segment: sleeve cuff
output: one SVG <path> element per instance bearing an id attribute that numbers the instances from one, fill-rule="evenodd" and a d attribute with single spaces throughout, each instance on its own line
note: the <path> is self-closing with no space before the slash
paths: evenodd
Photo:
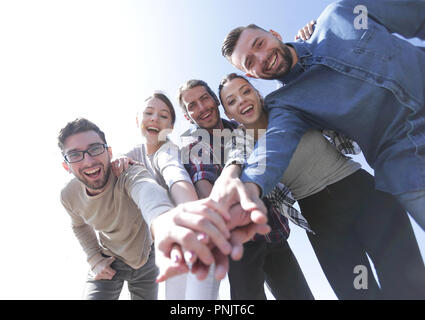
<path id="1" fill-rule="evenodd" d="M 260 181 L 252 179 L 253 178 L 245 174 L 245 172 L 244 170 L 240 178 L 240 180 L 244 183 L 254 183 L 259 187 L 260 191 L 260 198 L 262 198 L 264 194 L 264 190 L 263 186 Z"/>
<path id="2" fill-rule="evenodd" d="M 88 258 L 88 260 L 87 260 L 90 266 L 90 267 L 92 271 L 93 269 L 96 265 L 98 263 L 102 260 L 104 259 L 104 258 L 100 252 L 99 252 Z"/>
<path id="3" fill-rule="evenodd" d="M 149 216 L 148 214 L 145 218 L 145 215 L 144 218 L 150 230 L 153 221 L 159 216 L 167 212 L 172 209 L 173 209 L 173 207 L 170 203 L 170 205 L 165 205 L 165 204 L 155 208 L 155 209 L 150 211 Z"/>
<path id="4" fill-rule="evenodd" d="M 202 171 L 198 172 L 197 172 L 192 176 L 192 180 L 193 184 L 194 184 L 199 181 L 204 179 L 207 180 L 213 184 L 214 184 L 218 177 L 217 176 L 217 175 L 210 172 Z"/>

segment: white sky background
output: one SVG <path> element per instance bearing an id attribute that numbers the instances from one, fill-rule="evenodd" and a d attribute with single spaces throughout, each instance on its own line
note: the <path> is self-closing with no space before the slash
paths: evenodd
<path id="1" fill-rule="evenodd" d="M 284 40 L 291 41 L 297 29 L 318 15 L 330 1 L 231 1 L 165 1 L 63 1 L 40 1 L 0 0 L 0 105 L 2 113 L 1 135 L 2 219 L 0 236 L 2 287 L 0 299 L 80 299 L 88 267 L 83 253 L 70 228 L 70 220 L 59 201 L 59 192 L 70 176 L 61 167 L 61 159 L 56 139 L 59 130 L 69 121 L 81 116 L 86 117 L 96 123 L 105 131 L 108 142 L 117 154 L 126 151 L 141 140 L 135 125 L 135 112 L 145 96 L 155 89 L 165 90 L 173 100 L 180 84 L 191 78 L 204 79 L 215 89 L 223 75 L 236 70 L 220 55 L 221 42 L 228 31 L 236 26 L 254 23 L 283 33 Z M 313 293 L 317 299 L 335 299 L 334 295 L 325 278 L 303 231 L 293 226 L 289 242 L 299 261 Z M 173 135 L 173 141 L 188 127 L 176 102 L 177 123 Z M 258 80 L 253 82 L 264 94 L 275 88 L 276 83 Z M 425 255 L 425 235 L 414 223 L 414 228 L 423 255 Z M 220 294 L 222 299 L 228 299 L 227 287 L 223 286 Z"/>

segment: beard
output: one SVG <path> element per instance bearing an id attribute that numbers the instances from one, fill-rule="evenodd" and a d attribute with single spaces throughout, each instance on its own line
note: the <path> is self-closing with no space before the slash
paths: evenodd
<path id="1" fill-rule="evenodd" d="M 218 127 L 220 120 L 220 116 L 218 110 L 218 106 L 215 108 L 210 110 L 212 114 L 210 115 L 214 117 L 213 122 L 209 123 L 207 123 L 202 120 L 198 119 L 198 121 L 195 121 L 195 124 L 201 128 L 209 130 L 212 129 L 218 129 Z"/>
<path id="2" fill-rule="evenodd" d="M 111 169 L 110 161 L 106 169 L 105 168 L 103 164 L 102 165 L 101 173 L 104 172 L 103 176 L 99 177 L 99 179 L 94 181 L 90 181 L 86 178 L 84 173 L 82 171 L 88 168 L 81 169 L 77 177 L 77 179 L 85 185 L 87 189 L 94 190 L 99 190 L 104 188 L 107 183 L 112 170 Z"/>
<path id="3" fill-rule="evenodd" d="M 293 62 L 293 58 L 291 52 L 288 47 L 287 45 L 280 41 L 279 45 L 280 46 L 274 50 L 278 52 L 277 53 L 281 55 L 282 59 L 281 63 L 274 74 L 264 76 L 263 79 L 268 79 L 273 80 L 278 79 L 288 74 L 291 70 L 291 69 Z"/>

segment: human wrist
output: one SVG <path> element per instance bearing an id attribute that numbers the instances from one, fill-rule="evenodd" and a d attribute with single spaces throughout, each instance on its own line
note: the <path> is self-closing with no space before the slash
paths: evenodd
<path id="1" fill-rule="evenodd" d="M 252 182 L 245 182 L 244 184 L 246 188 L 249 192 L 252 195 L 256 195 L 254 196 L 260 197 L 261 193 L 261 189 L 260 188 L 256 183 Z"/>
<path id="2" fill-rule="evenodd" d="M 99 262 L 100 262 L 106 258 L 99 252 L 89 258 L 88 260 L 89 266 L 90 264 L 90 269 L 93 270 Z"/>

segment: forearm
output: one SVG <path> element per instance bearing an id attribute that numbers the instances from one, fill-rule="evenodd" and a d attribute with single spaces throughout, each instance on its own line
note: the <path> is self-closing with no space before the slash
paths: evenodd
<path id="1" fill-rule="evenodd" d="M 184 181 L 177 181 L 172 185 L 170 190 L 171 196 L 175 204 L 178 205 L 185 202 L 198 200 L 198 196 L 196 191 L 194 187 L 190 182 Z"/>
<path id="2" fill-rule="evenodd" d="M 91 268 L 102 259 L 101 252 L 101 248 L 98 241 L 96 234 L 92 227 L 86 224 L 79 226 L 72 226 L 72 229 L 76 237 L 87 256 L 87 260 Z"/>
<path id="3" fill-rule="evenodd" d="M 223 193 L 227 188 L 230 184 L 231 185 L 238 182 L 235 181 L 236 178 L 240 182 L 239 177 L 241 173 L 241 165 L 237 164 L 230 164 L 225 167 L 221 173 L 219 177 L 210 191 L 209 196 L 210 196 L 217 201 L 222 199 Z"/>
<path id="4" fill-rule="evenodd" d="M 308 130 L 309 126 L 296 114 L 278 106 L 269 109 L 269 124 L 266 132 L 258 141 L 253 152 L 249 157 L 240 178 L 243 183 L 251 182 L 259 186 L 261 192 L 261 196 L 268 194 L 280 182 L 281 178 L 289 164 L 299 142 L 303 134 Z M 278 104 L 278 98 L 274 103 Z"/>
<path id="5" fill-rule="evenodd" d="M 153 181 L 144 181 L 133 186 L 130 193 L 133 200 L 137 205 L 141 212 L 143 217 L 149 228 L 151 228 L 152 221 L 157 217 L 167 211 L 168 211 L 174 207 L 170 199 L 169 199 L 167 191 L 152 180 Z"/>
<path id="6" fill-rule="evenodd" d="M 199 199 L 203 199 L 209 197 L 210 194 L 213 188 L 213 184 L 209 181 L 205 179 L 204 179 L 197 181 L 195 184 L 195 188 L 198 195 Z"/>
<path id="7" fill-rule="evenodd" d="M 219 178 L 230 179 L 235 178 L 239 178 L 242 171 L 241 166 L 242 165 L 236 164 L 230 164 L 224 168 Z"/>

